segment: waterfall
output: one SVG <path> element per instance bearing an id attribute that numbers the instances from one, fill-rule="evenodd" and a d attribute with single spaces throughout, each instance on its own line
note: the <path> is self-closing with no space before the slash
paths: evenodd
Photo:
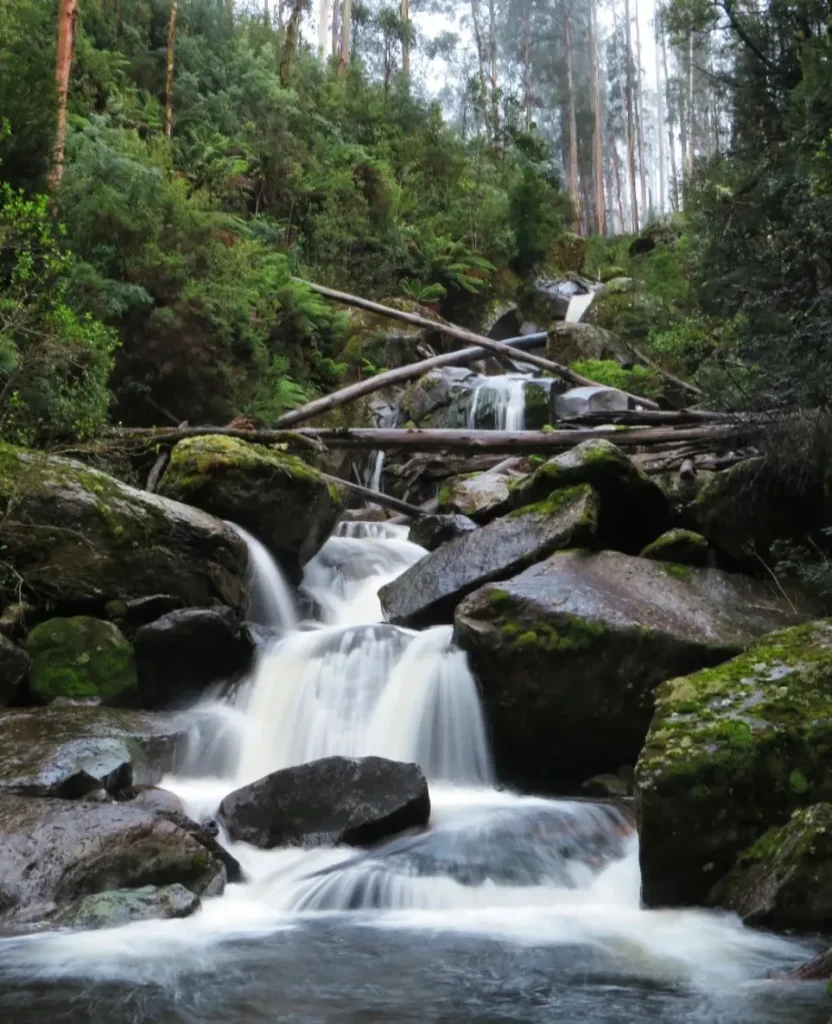
<path id="1" fill-rule="evenodd" d="M 487 410 L 493 410 L 495 420 L 493 429 L 514 431 L 523 429 L 525 412 L 525 386 L 528 376 L 517 374 L 481 378 L 474 389 L 473 398 L 468 418 L 468 427 L 474 429 L 478 427 L 478 421 Z"/>
<path id="2" fill-rule="evenodd" d="M 593 301 L 595 293 L 592 291 L 585 293 L 580 293 L 573 296 L 570 300 L 564 319 L 566 323 L 576 323 L 580 322 Z"/>
<path id="3" fill-rule="evenodd" d="M 233 523 L 228 523 L 246 544 L 249 560 L 249 574 L 248 578 L 250 597 L 249 617 L 253 622 L 285 631 L 295 628 L 299 622 L 294 599 L 290 588 L 272 556 L 261 542 L 241 527 Z"/>

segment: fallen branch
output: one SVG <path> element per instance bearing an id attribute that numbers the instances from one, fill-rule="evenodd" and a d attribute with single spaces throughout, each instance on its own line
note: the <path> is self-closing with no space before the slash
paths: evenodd
<path id="1" fill-rule="evenodd" d="M 419 518 L 426 514 L 425 510 L 402 500 L 356 483 L 324 473 L 321 474 L 327 482 L 342 486 L 382 507 L 388 508 L 406 517 L 413 518 Z"/>
<path id="2" fill-rule="evenodd" d="M 140 441 L 146 444 L 162 445 L 175 444 L 182 440 L 198 436 L 218 435 L 243 440 L 252 443 L 275 444 L 296 444 L 318 454 L 326 451 L 322 443 L 307 433 L 288 430 L 249 430 L 236 428 L 213 426 L 203 427 L 183 427 L 173 430 L 166 428 L 118 428 L 110 432 L 110 438 L 119 441 Z"/>
<path id="3" fill-rule="evenodd" d="M 343 304 L 362 309 L 451 337 L 508 358 L 516 358 L 516 353 L 508 345 L 444 322 L 437 322 L 415 314 L 397 310 L 369 300 L 300 279 L 295 279 L 319 294 Z M 442 363 L 427 360 L 381 374 L 309 403 L 282 416 L 278 422 L 281 427 L 293 425 L 398 381 L 407 379 L 442 365 L 454 365 L 458 352 L 434 358 L 449 360 Z M 529 353 L 524 353 L 522 361 L 551 373 L 577 386 L 600 386 L 595 382 L 554 361 Z M 649 409 L 659 409 L 658 404 L 652 400 L 629 394 L 631 399 Z M 406 373 L 415 369 L 415 373 Z"/>

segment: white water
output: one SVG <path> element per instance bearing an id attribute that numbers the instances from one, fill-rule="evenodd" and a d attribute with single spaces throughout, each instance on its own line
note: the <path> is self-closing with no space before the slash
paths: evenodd
<path id="1" fill-rule="evenodd" d="M 572 297 L 569 303 L 564 320 L 567 323 L 576 323 L 580 322 L 593 301 L 595 292 L 591 292 L 577 294 Z"/>
<path id="2" fill-rule="evenodd" d="M 236 524 L 228 523 L 246 543 L 249 556 L 249 590 L 251 601 L 249 616 L 252 621 L 286 631 L 296 627 L 298 623 L 298 616 L 293 595 L 288 585 L 267 549 L 258 539 Z"/>
<path id="3" fill-rule="evenodd" d="M 529 378 L 525 375 L 506 375 L 481 378 L 475 388 L 468 418 L 468 428 L 475 428 L 482 405 L 489 401 L 493 406 L 495 413 L 495 430 L 523 430 L 525 409 L 525 383 Z"/>
<path id="4" fill-rule="evenodd" d="M 304 928 L 327 912 L 359 927 L 423 933 L 413 943 L 432 942 L 437 934 L 486 937 L 521 946 L 547 946 L 600 951 L 621 965 L 627 976 L 699 987 L 732 989 L 807 954 L 799 944 L 743 928 L 735 917 L 696 911 L 645 911 L 640 909 L 637 846 L 627 818 L 612 808 L 582 802 L 524 797 L 495 789 L 477 691 L 462 654 L 453 647 L 450 628 L 441 627 L 418 634 L 381 623 L 375 591 L 424 553 L 384 524 L 345 525 L 308 566 L 304 586 L 322 607 L 327 625 L 294 629 L 262 652 L 251 681 L 236 708 L 202 709 L 204 730 L 222 735 L 222 757 L 203 742 L 195 748 L 189 776 L 167 779 L 163 784 L 180 795 L 195 819 L 213 815 L 224 793 L 271 770 L 329 754 L 377 754 L 420 763 L 429 779 L 433 811 L 428 832 L 394 840 L 367 852 L 343 848 L 258 850 L 239 843 L 231 847 L 247 873 L 248 884 L 229 886 L 224 897 L 205 901 L 202 913 L 183 921 L 147 922 L 112 931 L 32 936 L 7 955 L 40 975 L 122 980 L 138 985 L 207 965 L 232 940 L 280 941 L 280 932 Z M 263 570 L 260 548 L 250 542 L 256 590 L 272 587 L 276 569 Z M 284 605 L 276 592 L 270 607 Z"/>

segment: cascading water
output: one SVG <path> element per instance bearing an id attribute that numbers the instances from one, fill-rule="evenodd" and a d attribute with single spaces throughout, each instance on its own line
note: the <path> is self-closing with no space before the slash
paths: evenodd
<path id="1" fill-rule="evenodd" d="M 529 378 L 525 375 L 518 374 L 480 378 L 474 390 L 468 418 L 468 428 L 477 428 L 483 413 L 487 410 L 493 411 L 494 429 L 511 431 L 522 430 L 524 426 L 525 402 L 525 384 Z"/>
<path id="2" fill-rule="evenodd" d="M 249 685 L 216 716 L 223 724 L 222 757 L 205 742 L 195 745 L 187 775 L 164 780 L 197 819 L 213 815 L 224 793 L 271 770 L 328 754 L 377 754 L 420 763 L 430 782 L 432 810 L 430 829 L 363 851 L 344 848 L 261 850 L 233 844 L 249 880 L 204 903 L 200 914 L 182 921 L 151 921 L 114 930 L 0 940 L 0 1002 L 17 1024 L 59 1019 L 74 1024 L 115 1024 L 152 1020 L 175 1024 L 278 1021 L 330 1024 L 426 1024 L 430 1022 L 546 1024 L 554 1020 L 595 1024 L 748 1024 L 823 1024 L 829 1012 L 808 988 L 753 981 L 806 957 L 806 945 L 747 930 L 733 917 L 697 911 L 642 911 L 636 841 L 629 815 L 611 805 L 522 797 L 495 789 L 476 686 L 447 626 L 414 633 L 382 622 L 376 591 L 425 553 L 388 524 L 343 524 L 306 568 L 303 587 L 321 610 L 321 622 L 295 626 L 262 647 Z M 256 541 L 244 534 L 251 553 L 254 595 L 273 610 L 281 606 L 275 568 Z M 69 992 L 80 1011 L 64 1013 Z"/>
<path id="3" fill-rule="evenodd" d="M 293 595 L 288 585 L 267 549 L 259 540 L 236 524 L 230 523 L 230 525 L 245 542 L 249 557 L 249 591 L 251 602 L 249 618 L 254 622 L 284 631 L 294 628 L 298 623 L 298 616 Z"/>

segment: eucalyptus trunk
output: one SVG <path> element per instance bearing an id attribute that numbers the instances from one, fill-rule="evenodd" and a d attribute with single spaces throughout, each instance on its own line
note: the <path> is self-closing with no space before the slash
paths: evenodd
<path id="1" fill-rule="evenodd" d="M 174 74 L 175 42 L 178 4 L 175 0 L 171 5 L 167 40 L 166 79 L 164 125 L 164 134 L 168 137 L 172 136 L 173 118 L 173 96 Z"/>
<path id="2" fill-rule="evenodd" d="M 78 0 L 61 0 L 58 15 L 56 67 L 57 117 L 51 170 L 49 176 L 49 184 L 52 189 L 59 187 L 63 176 L 67 121 L 67 102 L 70 76 L 74 50 L 74 43 L 78 12 Z"/>

